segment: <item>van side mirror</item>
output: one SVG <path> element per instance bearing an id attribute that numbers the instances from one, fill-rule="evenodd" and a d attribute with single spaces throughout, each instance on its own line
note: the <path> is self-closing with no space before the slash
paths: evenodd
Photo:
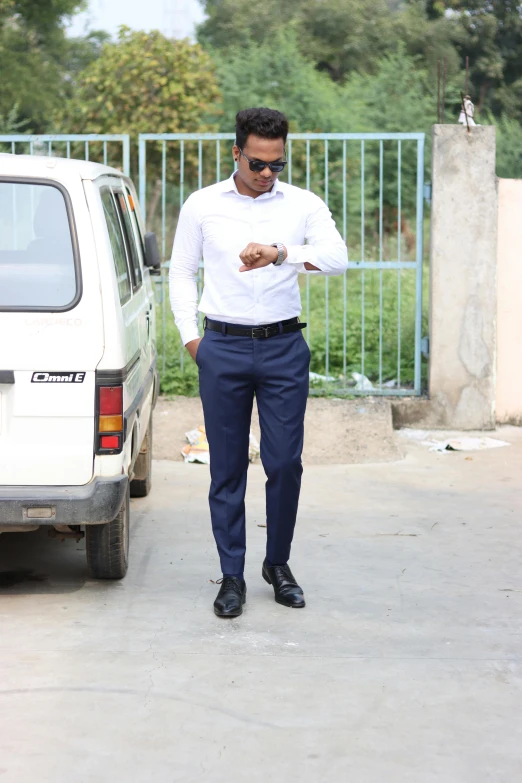
<path id="1" fill-rule="evenodd" d="M 151 275 L 161 275 L 161 261 L 156 234 L 153 232 L 147 232 L 144 237 L 145 253 L 145 264 L 147 268 L 149 268 Z"/>

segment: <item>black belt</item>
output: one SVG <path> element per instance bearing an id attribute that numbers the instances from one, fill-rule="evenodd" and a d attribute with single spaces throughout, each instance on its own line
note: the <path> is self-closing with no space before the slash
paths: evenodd
<path id="1" fill-rule="evenodd" d="M 220 332 L 224 335 L 239 336 L 243 336 L 258 339 L 268 338 L 279 334 L 297 331 L 304 329 L 307 325 L 306 323 L 301 323 L 297 317 L 271 324 L 251 327 L 239 326 L 206 318 L 204 320 L 204 328 L 216 332 Z"/>

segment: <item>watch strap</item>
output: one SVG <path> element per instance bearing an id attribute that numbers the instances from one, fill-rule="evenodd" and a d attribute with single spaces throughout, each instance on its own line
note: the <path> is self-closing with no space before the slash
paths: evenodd
<path id="1" fill-rule="evenodd" d="M 271 246 L 274 247 L 278 250 L 278 254 L 277 259 L 272 263 L 277 266 L 282 265 L 282 264 L 284 260 L 284 246 L 282 243 L 276 242 L 278 243 L 272 243 Z"/>

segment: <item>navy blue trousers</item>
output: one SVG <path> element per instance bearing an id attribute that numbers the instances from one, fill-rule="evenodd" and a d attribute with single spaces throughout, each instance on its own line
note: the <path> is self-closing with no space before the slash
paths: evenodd
<path id="1" fill-rule="evenodd" d="M 245 496 L 247 481 L 249 437 L 254 396 L 257 400 L 261 432 L 261 459 L 267 477 L 266 486 L 267 559 L 270 564 L 285 564 L 289 559 L 297 512 L 301 484 L 305 410 L 308 396 L 310 352 L 301 331 L 281 334 L 264 339 L 225 335 L 207 329 L 198 349 L 196 360 L 199 370 L 200 392 L 203 406 L 206 432 L 210 450 L 211 485 L 209 499 L 213 531 L 220 558 L 222 573 L 230 575 L 243 574 L 246 548 L 245 519 Z"/>

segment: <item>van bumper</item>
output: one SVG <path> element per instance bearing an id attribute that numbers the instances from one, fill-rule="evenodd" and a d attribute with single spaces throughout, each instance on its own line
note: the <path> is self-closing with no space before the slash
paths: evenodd
<path id="1" fill-rule="evenodd" d="M 117 515 L 123 502 L 128 487 L 128 477 L 124 475 L 110 478 L 96 477 L 89 484 L 81 486 L 0 486 L 0 525 L 6 526 L 65 525 L 101 524 L 114 520 Z"/>

